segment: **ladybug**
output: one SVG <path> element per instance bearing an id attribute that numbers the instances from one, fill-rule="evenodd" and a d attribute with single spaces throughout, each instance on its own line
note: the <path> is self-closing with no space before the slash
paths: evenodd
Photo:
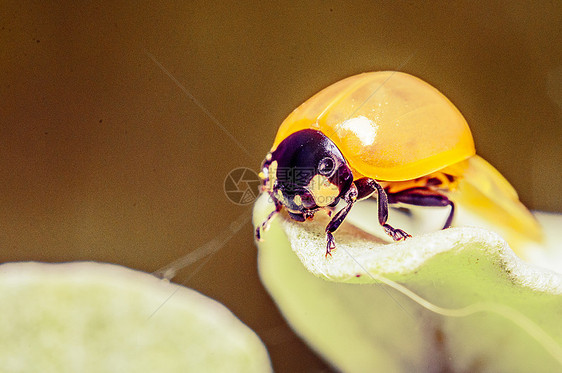
<path id="1" fill-rule="evenodd" d="M 473 138 L 467 122 L 457 108 L 435 88 L 418 78 L 402 72 L 383 71 L 365 73 L 349 77 L 322 90 L 293 111 L 280 126 L 272 148 L 263 162 L 259 176 L 262 183 L 261 190 L 271 196 L 275 209 L 256 230 L 256 238 L 261 240 L 261 232 L 267 228 L 270 220 L 284 208 L 292 219 L 301 222 L 312 218 L 319 210 L 327 210 L 331 218 L 326 228 L 326 257 L 336 248 L 334 234 L 356 202 L 374 196 L 378 198 L 378 219 L 385 232 L 396 242 L 411 237 L 406 231 L 387 224 L 389 205 L 440 206 L 450 208 L 443 229 L 451 226 L 455 213 L 455 204 L 460 203 L 485 216 L 490 220 L 508 227 L 513 235 L 540 239 L 540 229 L 529 211 L 519 202 L 516 192 L 497 170 L 476 154 Z M 344 206 L 336 212 L 336 206 L 342 202 Z"/>

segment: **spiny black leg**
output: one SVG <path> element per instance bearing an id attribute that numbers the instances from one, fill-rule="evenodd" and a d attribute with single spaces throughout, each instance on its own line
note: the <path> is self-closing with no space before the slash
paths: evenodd
<path id="1" fill-rule="evenodd" d="M 408 233 L 401 229 L 395 228 L 386 223 L 388 218 L 388 199 L 387 195 L 382 186 L 372 179 L 361 179 L 357 181 L 364 180 L 361 185 L 369 186 L 377 191 L 378 197 L 378 216 L 379 222 L 387 234 L 393 238 L 393 240 L 397 241 L 402 240 L 406 238 L 411 237 Z"/>
<path id="2" fill-rule="evenodd" d="M 388 196 L 390 197 L 391 203 L 401 203 L 419 206 L 424 206 L 443 207 L 450 206 L 451 208 L 443 229 L 450 227 L 455 214 L 455 204 L 446 196 L 437 191 L 431 190 L 427 188 L 411 188 Z"/>
<path id="3" fill-rule="evenodd" d="M 451 208 L 447 219 L 443 229 L 449 228 L 451 226 L 455 211 L 455 206 L 453 202 L 454 201 L 449 200 L 449 204 Z"/>
<path id="4" fill-rule="evenodd" d="M 271 212 L 268 216 L 261 224 L 256 227 L 255 233 L 255 237 L 257 241 L 261 241 L 261 231 L 265 231 L 269 228 L 269 224 L 272 219 L 281 211 L 282 205 L 273 197 L 272 197 L 275 204 L 275 210 Z"/>
<path id="5" fill-rule="evenodd" d="M 356 186 L 358 193 L 357 200 L 362 200 L 367 198 L 374 194 L 377 190 L 375 186 L 373 184 L 374 180 L 372 179 L 367 178 L 363 178 L 354 181 L 354 185 Z"/>
<path id="6" fill-rule="evenodd" d="M 347 202 L 347 205 L 336 213 L 332 218 L 326 227 L 327 243 L 326 256 L 331 255 L 331 251 L 335 249 L 335 241 L 332 233 L 339 228 L 339 227 L 345 219 L 352 207 L 356 200 L 357 196 L 357 189 L 353 183 L 348 191 L 344 196 L 344 201 Z"/>
<path id="7" fill-rule="evenodd" d="M 398 228 L 394 228 L 388 224 L 384 223 L 382 226 L 387 234 L 388 235 L 392 237 L 394 241 L 399 241 L 410 237 L 412 236 L 403 230 Z"/>
<path id="8" fill-rule="evenodd" d="M 372 195 L 376 190 L 378 197 L 378 217 L 380 225 L 382 226 L 386 233 L 396 241 L 402 240 L 408 237 L 412 237 L 408 233 L 403 230 L 395 228 L 386 223 L 388 218 L 388 200 L 386 192 L 384 190 L 376 180 L 368 178 L 362 178 L 354 182 L 358 190 L 359 199 L 367 198 Z"/>

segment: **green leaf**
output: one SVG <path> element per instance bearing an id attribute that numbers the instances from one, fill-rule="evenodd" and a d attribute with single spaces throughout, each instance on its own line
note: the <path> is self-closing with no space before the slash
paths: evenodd
<path id="1" fill-rule="evenodd" d="M 222 305 L 190 289 L 161 280 L 151 275 L 115 265 L 92 263 L 52 264 L 28 263 L 12 263 L 0 265 L 0 371 L 7 372 L 255 372 L 272 371 L 267 353 L 259 338 Z"/>
<path id="2" fill-rule="evenodd" d="M 293 328 L 314 348 L 338 369 L 351 372 L 374 371 L 503 371 L 516 372 L 561 371 L 562 364 L 562 275 L 520 260 L 498 235 L 482 228 L 453 228 L 428 234 L 421 234 L 399 243 L 393 243 L 361 230 L 345 222 L 335 235 L 337 248 L 332 257 L 325 257 L 325 229 L 327 218 L 320 216 L 304 223 L 295 222 L 282 215 L 275 219 L 259 244 L 259 268 L 262 281 Z M 254 224 L 259 224 L 272 209 L 264 196 L 255 204 Z M 562 221 L 561 216 L 554 216 L 559 226 Z M 562 249 L 559 239 L 558 250 Z"/>

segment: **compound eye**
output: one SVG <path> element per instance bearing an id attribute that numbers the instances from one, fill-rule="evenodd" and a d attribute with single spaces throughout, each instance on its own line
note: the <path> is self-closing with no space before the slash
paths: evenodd
<path id="1" fill-rule="evenodd" d="M 330 157 L 325 157 L 319 162 L 318 167 L 318 173 L 324 176 L 329 177 L 333 175 L 335 171 L 335 161 Z"/>

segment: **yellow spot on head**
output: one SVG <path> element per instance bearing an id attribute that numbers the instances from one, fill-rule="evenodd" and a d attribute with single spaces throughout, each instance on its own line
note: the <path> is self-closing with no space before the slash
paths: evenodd
<path id="1" fill-rule="evenodd" d="M 333 203 L 338 196 L 340 192 L 339 188 L 334 184 L 329 181 L 329 179 L 322 175 L 318 175 L 320 174 L 314 176 L 307 186 L 308 191 L 311 193 L 316 203 L 320 207 L 324 207 L 329 205 Z"/>
<path id="2" fill-rule="evenodd" d="M 269 181 L 268 182 L 268 189 L 269 191 L 273 191 L 273 186 L 275 183 L 277 175 L 277 171 L 278 163 L 276 160 L 269 165 L 268 172 Z"/>
<path id="3" fill-rule="evenodd" d="M 302 197 L 301 199 L 300 195 L 295 195 L 295 197 L 293 199 L 294 203 L 298 206 L 301 206 L 302 204 Z"/>

